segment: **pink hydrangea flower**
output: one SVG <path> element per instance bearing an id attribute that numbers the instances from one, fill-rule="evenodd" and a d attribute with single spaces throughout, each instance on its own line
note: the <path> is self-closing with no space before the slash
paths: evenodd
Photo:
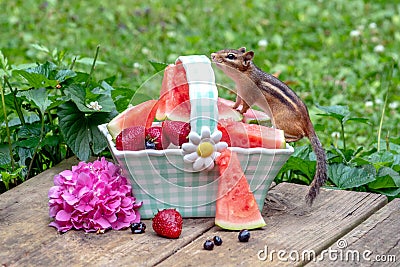
<path id="1" fill-rule="evenodd" d="M 108 161 L 104 157 L 99 160 L 87 163 L 81 162 L 70 170 L 65 170 L 54 176 L 54 186 L 50 188 L 48 193 L 49 203 L 49 216 L 55 219 L 49 225 L 56 228 L 61 232 L 65 232 L 71 229 L 82 229 L 88 232 L 110 229 L 118 230 L 127 227 L 132 223 L 140 221 L 140 216 L 139 209 L 143 203 L 135 203 L 136 199 L 131 195 L 131 187 L 126 178 L 121 175 L 121 169 L 116 165 Z"/>

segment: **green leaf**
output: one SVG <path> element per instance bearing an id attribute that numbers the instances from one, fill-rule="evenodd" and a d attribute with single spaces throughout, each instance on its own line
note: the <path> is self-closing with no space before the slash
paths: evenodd
<path id="1" fill-rule="evenodd" d="M 400 188 L 384 188 L 382 189 L 373 189 L 373 191 L 377 193 L 382 194 L 389 197 L 398 197 L 400 193 Z"/>
<path id="2" fill-rule="evenodd" d="M 107 145 L 103 136 L 101 140 L 101 134 L 96 127 L 99 125 L 107 122 L 117 114 L 112 112 L 108 113 L 95 113 L 87 116 L 84 112 L 80 111 L 77 106 L 72 102 L 70 101 L 60 106 L 57 114 L 59 118 L 59 126 L 67 144 L 78 158 L 85 161 L 89 159 L 92 150 L 97 153 L 103 150 Z"/>
<path id="3" fill-rule="evenodd" d="M 346 121 L 353 121 L 367 124 L 369 123 L 369 119 L 365 118 L 359 118 L 353 117 L 355 118 L 350 118 Z"/>
<path id="4" fill-rule="evenodd" d="M 48 48 L 42 45 L 36 44 L 31 44 L 31 47 L 35 48 L 36 50 L 41 51 L 47 53 L 51 52 L 50 51 Z"/>
<path id="5" fill-rule="evenodd" d="M 111 112 L 116 109 L 113 101 L 110 95 L 104 94 L 93 94 L 85 89 L 84 87 L 76 84 L 72 84 L 63 91 L 68 98 L 65 100 L 71 100 L 75 103 L 79 110 L 86 113 L 105 112 Z M 101 108 L 99 111 L 89 107 L 90 103 L 97 101 Z"/>
<path id="6" fill-rule="evenodd" d="M 315 173 L 316 163 L 315 161 L 306 160 L 298 157 L 293 157 L 292 155 L 285 164 L 280 171 L 280 173 L 284 173 L 288 171 L 293 171 L 298 174 L 300 174 L 307 177 L 310 182 L 313 178 Z"/>
<path id="7" fill-rule="evenodd" d="M 391 152 L 385 151 L 380 151 L 372 154 L 368 157 L 367 158 L 368 161 L 374 165 L 377 170 L 382 167 L 384 166 L 391 167 L 394 162 L 394 156 Z"/>
<path id="8" fill-rule="evenodd" d="M 149 62 L 155 70 L 157 72 L 163 71 L 168 65 L 167 63 L 158 62 L 150 60 L 149 61 Z"/>
<path id="9" fill-rule="evenodd" d="M 0 166 L 3 165 L 9 164 L 11 161 L 9 149 L 8 144 L 4 143 L 5 144 L 0 144 Z"/>
<path id="10" fill-rule="evenodd" d="M 32 137 L 28 139 L 20 140 L 15 142 L 15 145 L 19 147 L 28 148 L 33 148 L 37 147 L 40 141 L 39 135 L 38 137 Z"/>
<path id="11" fill-rule="evenodd" d="M 350 112 L 347 106 L 336 105 L 332 106 L 324 106 L 316 105 L 318 109 L 322 110 L 323 111 L 327 113 L 325 114 L 316 114 L 322 116 L 327 116 L 335 118 L 341 122 L 345 122 L 346 118 L 350 116 Z"/>
<path id="12" fill-rule="evenodd" d="M 68 79 L 76 76 L 77 75 L 74 71 L 66 69 L 64 70 L 59 70 L 56 74 L 54 78 L 56 80 L 60 83 Z"/>
<path id="13" fill-rule="evenodd" d="M 26 79 L 30 86 L 35 88 L 50 87 L 54 87 L 59 83 L 55 80 L 49 80 L 45 75 L 37 73 L 32 73 L 25 70 L 15 70 L 14 69 L 13 74 L 15 73 Z"/>
<path id="14" fill-rule="evenodd" d="M 21 95 L 26 97 L 28 101 L 32 102 L 40 110 L 42 114 L 44 114 L 49 106 L 50 106 L 52 102 L 49 98 L 47 92 L 45 88 L 41 88 L 37 89 L 33 89 L 25 91 L 18 92 L 17 95 Z"/>
<path id="15" fill-rule="evenodd" d="M 375 180 L 375 177 L 371 173 L 364 169 L 359 167 L 351 167 L 341 163 L 338 164 L 332 164 L 328 166 L 328 176 L 333 183 L 340 189 L 345 189 L 356 188 L 371 182 Z"/>
<path id="16" fill-rule="evenodd" d="M 387 167 L 383 167 L 379 169 L 377 176 L 380 177 L 390 177 L 393 181 L 397 187 L 400 187 L 400 174 L 396 171 L 391 168 Z"/>

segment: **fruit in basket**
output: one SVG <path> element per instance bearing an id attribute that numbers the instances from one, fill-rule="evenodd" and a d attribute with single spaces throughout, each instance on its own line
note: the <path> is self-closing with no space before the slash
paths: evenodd
<path id="1" fill-rule="evenodd" d="M 170 208 L 170 209 L 159 210 L 152 220 L 152 226 L 154 231 L 159 235 L 164 237 L 169 238 L 175 239 L 179 237 L 182 231 L 182 226 L 183 222 L 181 214 L 175 209 Z"/>
<path id="2" fill-rule="evenodd" d="M 163 136 L 165 140 L 164 142 L 168 143 L 168 144 L 172 143 L 177 146 L 181 146 L 184 143 L 188 142 L 188 136 L 190 132 L 191 128 L 189 123 L 181 121 L 171 121 L 167 120 L 162 122 Z"/>
<path id="3" fill-rule="evenodd" d="M 146 129 L 145 140 L 146 138 L 146 149 L 148 149 L 152 147 L 154 144 L 154 149 L 158 150 L 162 150 L 163 148 L 163 140 L 162 142 L 163 136 L 162 138 L 163 128 L 160 126 L 153 126 L 151 127 Z"/>
<path id="4" fill-rule="evenodd" d="M 228 119 L 223 119 L 218 121 L 218 130 L 222 131 L 222 136 L 221 141 L 227 142 L 229 147 L 240 147 L 245 148 L 262 147 L 272 149 L 285 148 L 286 144 L 284 134 L 282 130 L 277 129 L 255 124 L 249 124 Z"/>
<path id="5" fill-rule="evenodd" d="M 166 67 L 164 74 L 158 107 L 156 114 L 156 120 L 167 120 L 189 122 L 190 118 L 189 86 L 187 82 L 185 69 L 181 63 L 174 65 L 170 65 Z M 218 100 L 219 118 L 231 118 L 240 121 L 243 117 L 239 112 L 233 109 L 222 101 Z"/>
<path id="6" fill-rule="evenodd" d="M 134 126 L 143 126 L 147 128 L 151 126 L 154 120 L 158 105 L 158 100 L 149 100 L 134 106 L 128 108 L 115 117 L 107 124 L 107 129 L 114 140 L 122 130 Z"/>
<path id="7" fill-rule="evenodd" d="M 117 135 L 115 143 L 117 149 L 120 150 L 133 150 L 133 151 L 146 149 L 145 148 L 145 134 L 146 130 L 144 126 L 135 126 L 124 129 Z"/>
<path id="8" fill-rule="evenodd" d="M 250 187 L 242 169 L 236 152 L 232 152 L 226 148 L 216 160 L 216 163 L 219 167 L 219 171 L 220 175 L 218 183 L 218 190 L 216 204 L 215 224 L 224 229 L 233 230 L 252 229 L 259 228 L 266 225 Z"/>
<path id="9" fill-rule="evenodd" d="M 156 119 L 160 120 L 171 119 L 170 116 L 173 111 L 174 111 L 178 114 L 187 112 L 190 108 L 189 95 L 189 86 L 187 82 L 185 69 L 182 64 L 179 63 L 175 65 L 171 64 L 166 67 L 164 71 L 164 76 L 163 78 L 159 101 L 159 105 L 156 114 Z"/>
<path id="10" fill-rule="evenodd" d="M 246 123 L 252 123 L 264 125 L 265 124 L 270 124 L 270 117 L 265 113 L 261 111 L 250 108 L 243 114 L 243 119 L 242 121 Z M 235 103 L 233 101 L 222 98 L 218 98 L 219 102 L 224 104 L 232 109 L 232 108 Z M 239 111 L 241 108 L 241 104 L 238 108 Z"/>

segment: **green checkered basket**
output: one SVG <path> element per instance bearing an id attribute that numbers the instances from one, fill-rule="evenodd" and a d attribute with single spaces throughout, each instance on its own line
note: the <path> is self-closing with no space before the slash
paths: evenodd
<path id="1" fill-rule="evenodd" d="M 184 160 L 184 150 L 175 148 L 160 150 L 122 151 L 117 150 L 111 136 L 108 132 L 106 124 L 97 126 L 107 139 L 109 148 L 114 158 L 122 168 L 125 176 L 130 178 L 134 196 L 139 201 L 144 201 L 140 211 L 142 219 L 152 218 L 158 209 L 171 208 L 176 208 L 183 217 L 214 217 L 218 186 L 219 171 L 217 166 L 207 171 L 196 171 L 192 164 Z M 212 134 L 216 129 L 218 118 L 217 98 L 218 94 L 214 79 L 214 73 L 209 60 L 206 56 L 185 56 L 177 58 L 184 66 L 188 83 L 191 108 L 191 131 L 200 135 L 204 126 L 208 127 Z M 282 166 L 293 152 L 293 148 L 287 145 L 286 149 L 245 148 L 229 147 L 230 150 L 237 152 L 241 165 L 255 197 L 259 208 L 262 209 L 267 192 L 272 182 Z"/>

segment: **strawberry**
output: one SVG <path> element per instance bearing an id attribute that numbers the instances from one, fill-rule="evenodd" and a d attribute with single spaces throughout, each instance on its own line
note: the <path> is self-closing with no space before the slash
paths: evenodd
<path id="1" fill-rule="evenodd" d="M 143 126 L 134 126 L 122 130 L 118 135 L 116 138 L 116 148 L 119 150 L 143 150 L 145 147 L 145 127 Z"/>
<path id="2" fill-rule="evenodd" d="M 158 212 L 152 220 L 152 226 L 154 231 L 159 235 L 168 238 L 172 238 L 174 239 L 179 238 L 180 235 L 182 230 L 182 226 L 183 222 L 182 217 L 179 212 L 175 209 L 163 209 L 165 210 L 158 211 Z"/>
<path id="3" fill-rule="evenodd" d="M 153 126 L 147 129 L 146 130 L 146 138 L 145 136 L 146 141 L 154 143 L 156 151 L 157 150 L 161 150 L 163 149 L 162 136 L 162 127 L 160 126 Z"/>
<path id="4" fill-rule="evenodd" d="M 163 130 L 163 134 L 164 138 L 175 145 L 180 146 L 184 143 L 188 142 L 188 136 L 190 132 L 190 124 L 185 122 L 179 121 L 164 121 L 162 124 Z"/>

